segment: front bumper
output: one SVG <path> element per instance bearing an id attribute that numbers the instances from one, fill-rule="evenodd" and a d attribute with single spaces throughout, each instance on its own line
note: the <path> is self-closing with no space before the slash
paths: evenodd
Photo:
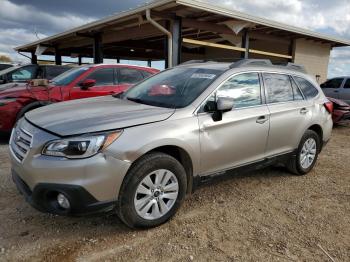
<path id="1" fill-rule="evenodd" d="M 62 215 L 80 215 L 111 211 L 115 206 L 115 201 L 100 202 L 93 197 L 90 193 L 80 186 L 72 185 L 57 184 L 43 183 L 36 185 L 32 191 L 26 183 L 18 176 L 16 172 L 12 170 L 12 178 L 19 191 L 30 205 L 39 211 Z M 64 209 L 59 206 L 56 200 L 58 193 L 64 194 L 70 202 L 70 209 Z"/>
<path id="2" fill-rule="evenodd" d="M 20 160 L 13 150 L 18 140 L 14 135 L 10 142 L 10 154 L 14 181 L 21 192 L 25 195 L 28 202 L 38 209 L 43 211 L 62 214 L 66 213 L 79 214 L 106 208 L 109 208 L 111 203 L 116 203 L 123 180 L 130 166 L 129 162 L 123 161 L 115 158 L 107 149 L 92 157 L 84 159 L 77 159 L 71 160 L 60 157 L 55 157 L 45 156 L 41 154 L 42 149 L 46 142 L 57 139 L 58 137 L 45 131 L 35 127 L 23 119 L 19 123 L 14 132 L 15 135 L 18 129 L 25 130 L 32 138 L 28 151 Z M 63 210 L 52 209 L 55 205 L 49 202 L 57 199 L 57 193 L 62 193 L 70 200 L 72 208 L 66 212 L 60 212 Z"/>

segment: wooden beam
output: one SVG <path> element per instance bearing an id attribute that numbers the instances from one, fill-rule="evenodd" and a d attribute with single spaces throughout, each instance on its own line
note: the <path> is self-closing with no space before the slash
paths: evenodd
<path id="1" fill-rule="evenodd" d="M 232 50 L 242 52 L 246 52 L 246 49 L 244 48 L 237 47 L 228 45 L 218 44 L 209 42 L 201 41 L 185 38 L 183 39 L 183 43 L 187 43 L 196 45 L 212 47 L 217 48 Z M 262 55 L 276 57 L 288 59 L 292 59 L 292 56 L 288 55 L 281 54 L 270 52 L 263 51 L 254 49 L 249 49 L 249 53 L 257 54 Z"/>

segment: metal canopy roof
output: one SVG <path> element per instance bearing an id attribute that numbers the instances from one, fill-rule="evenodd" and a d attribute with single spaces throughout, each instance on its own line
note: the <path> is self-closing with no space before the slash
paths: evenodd
<path id="1" fill-rule="evenodd" d="M 93 40 L 88 38 L 90 34 L 98 32 L 106 33 L 105 41 L 110 44 L 118 42 L 124 43 L 131 39 L 147 39 L 155 44 L 163 35 L 149 24 L 144 18 L 145 10 L 149 9 L 160 14 L 170 14 L 179 16 L 192 21 L 196 20 L 201 23 L 209 23 L 214 26 L 213 30 L 198 30 L 198 27 L 186 26 L 184 21 L 183 37 L 194 36 L 199 40 L 210 40 L 217 39 L 220 34 L 226 34 L 223 26 L 227 30 L 232 30 L 227 27 L 222 25 L 222 23 L 229 20 L 242 21 L 253 23 L 255 27 L 251 28 L 252 37 L 256 36 L 274 39 L 277 41 L 289 41 L 299 38 L 304 38 L 315 41 L 329 44 L 333 47 L 346 46 L 350 46 L 350 40 L 339 39 L 300 28 L 265 19 L 214 5 L 192 0 L 161 0 L 141 6 L 137 8 L 112 15 L 105 18 L 58 34 L 24 45 L 15 48 L 16 51 L 23 52 L 33 52 L 38 45 L 53 47 L 57 47 L 63 50 L 67 49 L 66 54 L 63 51 L 62 55 L 73 53 L 76 49 L 79 53 L 85 45 L 86 53 Z M 118 45 L 106 45 L 107 50 L 106 54 L 116 52 Z M 157 18 L 161 22 L 167 19 L 161 15 Z M 144 35 L 137 36 L 141 27 Z M 133 45 L 138 44 L 134 40 Z M 43 54 L 51 54 L 49 51 Z M 135 58 L 139 55 L 135 52 Z M 155 58 L 157 59 L 156 51 Z"/>

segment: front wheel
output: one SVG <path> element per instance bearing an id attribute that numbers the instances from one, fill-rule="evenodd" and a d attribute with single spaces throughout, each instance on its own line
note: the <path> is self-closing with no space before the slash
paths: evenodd
<path id="1" fill-rule="evenodd" d="M 132 228 L 139 227 L 152 227 L 157 226 L 165 222 L 173 216 L 185 198 L 187 181 L 185 171 L 182 165 L 174 158 L 166 154 L 160 153 L 152 153 L 146 155 L 136 162 L 128 173 L 123 184 L 119 195 L 118 208 L 118 213 L 123 222 Z"/>
<path id="2" fill-rule="evenodd" d="M 307 130 L 303 136 L 301 140 L 297 150 L 296 157 L 291 158 L 287 164 L 287 167 L 289 171 L 297 175 L 304 175 L 310 172 L 313 168 L 316 163 L 320 149 L 320 139 L 317 133 L 311 130 Z"/>

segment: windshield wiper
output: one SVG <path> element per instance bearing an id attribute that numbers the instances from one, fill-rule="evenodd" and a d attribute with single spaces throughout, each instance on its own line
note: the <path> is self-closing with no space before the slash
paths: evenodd
<path id="1" fill-rule="evenodd" d="M 112 97 L 118 98 L 122 98 L 122 97 L 125 92 L 121 92 L 117 94 L 113 94 Z"/>
<path id="2" fill-rule="evenodd" d="M 133 98 L 127 97 L 127 100 L 138 103 L 145 104 L 145 103 L 146 102 L 141 99 L 137 98 Z"/>

